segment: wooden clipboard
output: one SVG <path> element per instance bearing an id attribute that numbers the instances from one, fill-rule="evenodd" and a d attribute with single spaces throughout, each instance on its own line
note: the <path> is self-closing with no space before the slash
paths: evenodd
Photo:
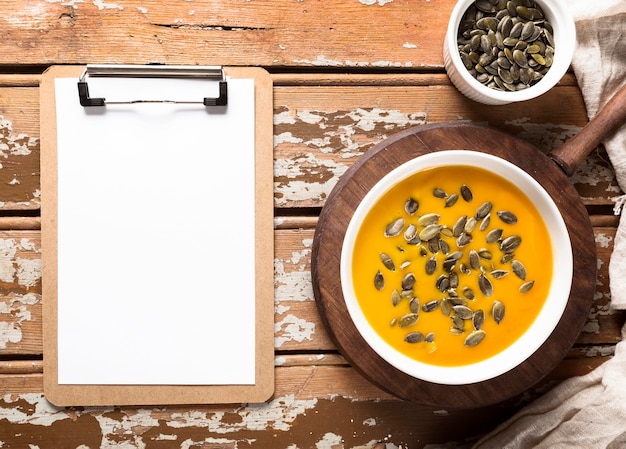
<path id="1" fill-rule="evenodd" d="M 254 265 L 255 269 L 254 300 L 254 384 L 240 384 L 75 384 L 59 383 L 58 343 L 59 318 L 58 295 L 58 199 L 57 118 L 55 83 L 56 78 L 78 78 L 85 74 L 85 66 L 53 66 L 43 74 L 41 84 L 41 155 L 43 284 L 44 392 L 47 399 L 55 405 L 64 406 L 147 405 L 233 403 L 264 402 L 272 396 L 274 391 L 274 296 L 273 273 L 273 139 L 272 81 L 268 73 L 261 68 L 223 67 L 224 79 L 253 79 L 255 104 L 254 155 Z"/>

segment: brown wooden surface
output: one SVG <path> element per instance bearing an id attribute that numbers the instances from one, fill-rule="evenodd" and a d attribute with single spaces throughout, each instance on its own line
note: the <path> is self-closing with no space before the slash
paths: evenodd
<path id="1" fill-rule="evenodd" d="M 510 399 L 531 387 L 551 371 L 573 345 L 585 321 L 593 300 L 596 277 L 596 252 L 592 245 L 593 231 L 586 211 L 576 191 L 560 168 L 545 155 L 526 142 L 485 126 L 446 122 L 416 127 L 388 138 L 371 150 L 346 172 L 329 197 L 318 223 L 312 254 L 312 275 L 314 292 L 323 321 L 327 324 L 344 355 L 367 377 L 382 388 L 404 399 L 431 406 L 469 408 L 489 405 Z M 550 336 L 535 353 L 518 366 L 499 376 L 479 383 L 460 385 L 443 385 L 416 379 L 395 368 L 369 347 L 350 318 L 342 292 L 340 273 L 341 248 L 352 216 L 368 191 L 389 172 L 412 159 L 434 152 L 445 152 L 452 149 L 470 150 L 491 154 L 515 164 L 536 179 L 552 198 L 559 209 L 569 232 L 573 257 L 573 279 L 568 301 L 560 322 Z"/>
<path id="2" fill-rule="evenodd" d="M 587 373 L 611 357 L 626 315 L 610 308 L 608 266 L 617 224 L 611 198 L 620 194 L 608 157 L 600 147 L 583 162 L 570 181 L 589 212 L 594 233 L 598 272 L 594 302 L 573 348 L 541 382 L 512 400 L 474 412 L 420 406 L 398 400 L 364 378 L 338 352 L 322 322 L 314 300 L 310 270 L 312 243 L 321 207 L 345 171 L 384 138 L 415 125 L 459 120 L 487 124 L 528 142 L 547 153 L 580 131 L 587 121 L 583 100 L 571 72 L 545 96 L 521 104 L 487 108 L 466 99 L 453 88 L 441 66 L 444 27 L 455 0 L 415 2 L 357 0 L 342 2 L 290 1 L 246 1 L 126 0 L 82 1 L 11 0 L 2 2 L 0 81 L 0 354 L 0 443 L 9 448 L 146 447 L 242 448 L 381 448 L 463 447 L 563 379 Z M 39 155 L 39 83 L 42 71 L 51 64 L 144 63 L 153 61 L 174 64 L 213 64 L 262 66 L 271 72 L 274 83 L 274 268 L 276 392 L 268 403 L 171 407 L 54 408 L 43 395 L 42 328 L 41 261 Z"/>

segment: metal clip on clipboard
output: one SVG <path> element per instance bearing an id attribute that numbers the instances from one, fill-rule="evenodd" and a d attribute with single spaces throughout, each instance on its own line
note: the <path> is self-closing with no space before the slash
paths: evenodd
<path id="1" fill-rule="evenodd" d="M 226 106 L 228 98 L 227 91 L 227 84 L 224 73 L 221 67 L 211 66 L 176 66 L 154 65 L 87 65 L 80 77 L 78 83 L 78 87 L 80 103 L 83 107 L 102 106 L 109 104 L 158 103 L 193 104 L 202 104 L 206 106 Z M 215 98 L 206 97 L 201 101 L 149 100 L 111 101 L 107 102 L 104 98 L 90 98 L 88 85 L 86 80 L 87 76 L 96 77 L 111 77 L 115 76 L 145 78 L 163 77 L 174 78 L 185 77 L 206 78 L 219 80 L 219 96 Z"/>

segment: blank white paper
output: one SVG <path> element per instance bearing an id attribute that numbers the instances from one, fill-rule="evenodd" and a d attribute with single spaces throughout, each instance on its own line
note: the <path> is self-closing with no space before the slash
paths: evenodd
<path id="1" fill-rule="evenodd" d="M 255 383 L 255 249 L 254 81 L 250 79 L 228 79 L 228 104 L 227 108 L 157 103 L 84 108 L 78 102 L 77 79 L 56 79 L 58 173 L 58 384 L 205 385 L 242 385 Z M 218 97 L 218 83 L 210 80 L 174 79 L 88 78 L 91 97 L 105 97 L 108 101 L 148 99 L 201 101 L 205 97 Z"/>

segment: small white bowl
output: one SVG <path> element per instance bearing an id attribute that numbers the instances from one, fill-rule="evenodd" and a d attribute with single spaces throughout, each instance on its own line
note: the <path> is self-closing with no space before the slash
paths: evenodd
<path id="1" fill-rule="evenodd" d="M 526 172 L 508 161 L 489 154 L 467 150 L 450 150 L 431 153 L 414 158 L 393 170 L 381 179 L 365 196 L 357 208 L 348 226 L 341 251 L 340 275 L 343 296 L 350 316 L 357 329 L 371 348 L 390 365 L 415 378 L 439 384 L 453 385 L 470 384 L 494 378 L 518 366 L 534 353 L 549 337 L 559 322 L 567 304 L 572 283 L 573 263 L 571 244 L 565 223 L 558 208 L 544 188 Z M 360 226 L 368 212 L 384 194 L 396 185 L 417 172 L 430 168 L 451 165 L 475 166 L 490 170 L 513 183 L 525 193 L 539 211 L 550 233 L 553 257 L 553 276 L 547 299 L 539 314 L 528 330 L 509 347 L 487 359 L 476 363 L 460 366 L 439 366 L 427 364 L 408 357 L 391 346 L 371 327 L 360 306 L 355 293 L 352 277 L 352 260 L 354 245 Z"/>
<path id="2" fill-rule="evenodd" d="M 556 85 L 569 69 L 576 46 L 576 33 L 575 24 L 565 1 L 559 0 L 536 0 L 537 4 L 541 6 L 548 21 L 552 24 L 554 33 L 555 49 L 554 61 L 544 78 L 526 89 L 513 92 L 496 90 L 483 85 L 470 74 L 464 65 L 458 52 L 457 35 L 461 20 L 467 9 L 473 4 L 475 0 L 458 0 L 451 14 L 444 42 L 444 62 L 449 78 L 459 91 L 472 100 L 485 104 L 498 105 L 529 100 L 543 94 Z"/>

